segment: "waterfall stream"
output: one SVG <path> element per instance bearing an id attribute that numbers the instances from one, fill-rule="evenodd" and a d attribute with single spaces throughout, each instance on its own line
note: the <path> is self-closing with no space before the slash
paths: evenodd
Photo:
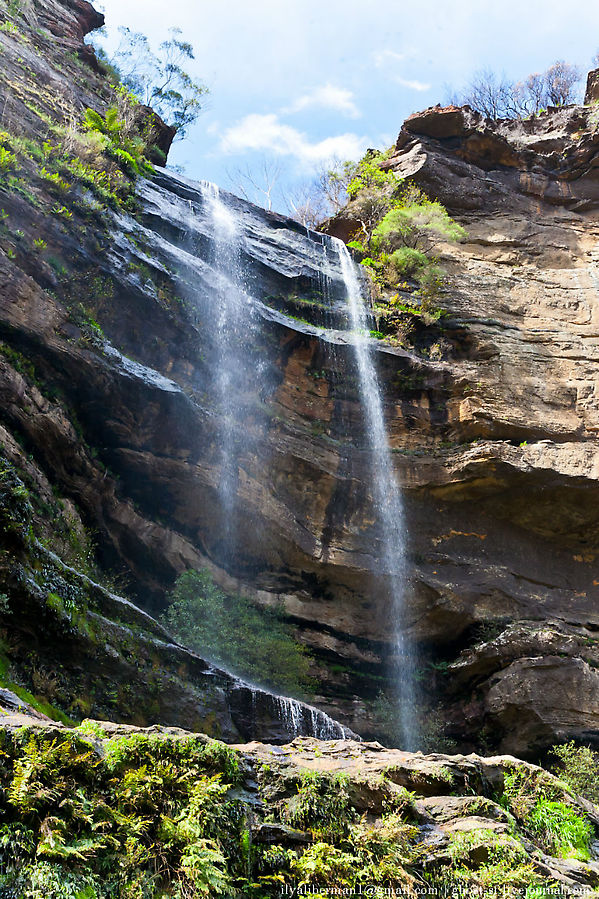
<path id="1" fill-rule="evenodd" d="M 260 361 L 250 359 L 247 349 L 249 333 L 256 327 L 252 297 L 246 288 L 242 261 L 243 223 L 222 197 L 217 186 L 209 182 L 200 182 L 200 190 L 210 222 L 212 235 L 211 265 L 216 276 L 216 287 L 213 298 L 217 328 L 218 360 L 216 379 L 220 431 L 219 436 L 220 465 L 219 495 L 223 540 L 223 556 L 225 564 L 232 562 L 243 538 L 236 525 L 237 513 L 239 434 L 248 432 L 241 426 L 244 422 L 244 394 L 247 387 L 247 369 L 250 364 L 259 371 Z M 273 708 L 290 738 L 303 735 L 324 739 L 340 739 L 357 736 L 319 709 L 291 698 L 261 690 L 271 696 Z M 247 685 L 252 692 L 252 706 L 256 705 L 257 690 Z"/>
<path id="2" fill-rule="evenodd" d="M 218 339 L 218 362 L 216 376 L 219 409 L 220 477 L 218 489 L 221 514 L 221 532 L 223 536 L 223 561 L 230 562 L 235 552 L 238 536 L 236 532 L 236 506 L 238 471 L 237 461 L 238 423 L 241 417 L 241 378 L 246 366 L 240 356 L 243 345 L 241 332 L 242 324 L 246 325 L 251 315 L 251 302 L 243 287 L 243 276 L 240 260 L 240 231 L 238 219 L 222 200 L 218 186 L 209 182 L 200 182 L 200 188 L 211 221 L 213 236 L 213 252 L 212 265 L 217 277 L 217 283 L 214 300 L 216 308 L 215 316 Z"/>
<path id="3" fill-rule="evenodd" d="M 416 741 L 413 651 L 405 636 L 406 538 L 405 516 L 401 492 L 396 479 L 386 428 L 380 387 L 370 348 L 369 318 L 357 272 L 346 245 L 340 240 L 334 238 L 347 296 L 351 331 L 359 378 L 360 391 L 370 455 L 374 509 L 378 519 L 384 571 L 388 577 L 394 641 L 395 680 L 402 748 L 414 750 Z"/>

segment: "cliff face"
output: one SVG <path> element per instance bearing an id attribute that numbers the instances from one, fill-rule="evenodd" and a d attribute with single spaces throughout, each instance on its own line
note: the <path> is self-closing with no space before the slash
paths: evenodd
<path id="1" fill-rule="evenodd" d="M 136 225 L 129 181 L 106 159 L 106 172 L 69 152 L 78 141 L 87 147 L 81 121 L 88 106 L 102 114 L 119 100 L 83 36 L 103 21 L 88 3 L 30 3 L 2 15 L 0 93 L 3 114 L 0 138 L 0 475 L 1 678 L 2 708 L 23 708 L 75 719 L 92 712 L 142 724 L 157 720 L 204 730 L 230 740 L 262 734 L 279 742 L 301 731 L 342 735 L 343 729 L 318 711 L 248 686 L 178 645 L 157 621 L 117 593 L 119 586 L 136 595 L 149 608 L 178 571 L 202 562 L 194 544 L 158 520 L 159 509 L 153 504 L 153 518 L 143 513 L 145 478 L 168 482 L 189 437 L 196 446 L 198 409 L 178 383 L 120 351 L 148 343 L 142 356 L 166 372 L 174 365 L 169 349 L 178 346 L 176 365 L 185 370 L 187 354 L 200 355 L 186 319 L 178 316 L 179 299 L 164 285 L 169 275 L 157 259 L 153 271 L 141 267 L 146 257 L 131 234 Z M 173 134 L 149 109 L 136 106 L 132 125 L 156 146 L 167 149 Z M 93 316 L 103 314 L 113 343 Z M 108 457 L 114 457 L 115 469 L 107 468 Z"/>
<path id="2" fill-rule="evenodd" d="M 237 553 L 233 560 L 223 551 L 228 525 L 220 502 L 222 411 L 219 401 L 219 287 L 207 190 L 162 170 L 139 182 L 135 210 L 84 210 L 85 189 L 73 183 L 58 200 L 35 155 L 20 154 L 16 170 L 0 184 L 0 204 L 5 213 L 0 262 L 0 330 L 5 349 L 0 365 L 4 455 L 43 504 L 33 509 L 35 533 L 75 568 L 88 531 L 95 533 L 98 566 L 125 578 L 130 595 L 151 613 L 163 608 L 165 588 L 186 568 L 209 566 L 222 586 L 243 590 L 259 604 L 280 606 L 315 656 L 314 674 L 321 680 L 316 703 L 363 734 L 377 732 L 372 704 L 386 675 L 390 636 L 378 541 L 371 515 L 368 461 L 354 355 L 346 334 L 347 318 L 335 245 L 326 238 L 227 195 L 242 236 L 238 260 L 255 304 L 254 320 L 234 335 L 243 353 L 234 374 L 237 420 L 234 439 Z M 409 529 L 409 632 L 421 646 L 422 674 L 441 706 L 451 736 L 463 745 L 533 753 L 562 737 L 598 737 L 597 575 L 597 319 L 595 125 L 591 108 L 555 110 L 520 125 L 486 123 L 470 111 L 432 109 L 407 121 L 389 164 L 439 198 L 469 231 L 465 242 L 442 253 L 451 284 L 441 302 L 450 314 L 421 349 L 378 345 L 377 361 L 398 477 L 404 487 Z M 114 97 L 81 39 L 99 21 L 88 5 L 37 4 L 29 5 L 15 32 L 0 31 L 3 53 L 0 101 L 9 111 L 3 127 L 42 145 L 90 106 L 104 112 Z M 20 617 L 10 589 L 7 626 L 16 630 L 23 650 L 7 645 L 7 654 L 23 679 L 31 658 L 44 670 L 53 666 L 50 648 L 36 645 L 35 613 Z M 88 712 L 107 715 L 105 699 L 91 697 Z M 352 221 L 342 215 L 331 228 L 345 237 Z M 14 559 L 7 544 L 5 581 L 14 579 Z M 114 714 L 132 720 L 119 690 Z M 164 714 L 162 720 L 183 725 L 186 711 Z"/>
<path id="3" fill-rule="evenodd" d="M 597 370 L 598 359 L 597 230 L 599 137 L 594 107 L 552 110 L 526 122 L 489 124 L 467 109 L 435 109 L 410 117 L 402 130 L 389 165 L 439 197 L 467 228 L 469 238 L 445 260 L 451 280 L 446 306 L 469 334 L 464 357 L 446 361 L 456 393 L 447 407 L 452 438 L 465 445 L 446 451 L 445 459 L 412 464 L 408 476 L 416 494 L 434 497 L 453 518 L 453 527 L 430 536 L 438 551 L 429 557 L 438 572 L 449 569 L 451 585 L 439 590 L 446 637 L 466 643 L 449 669 L 449 693 L 456 696 L 455 720 L 486 721 L 493 732 L 503 732 L 501 746 L 521 751 L 568 732 L 595 740 L 597 727 L 595 638 L 597 586 Z M 479 622 L 490 628 L 492 638 L 480 647 L 465 639 L 468 625 Z"/>

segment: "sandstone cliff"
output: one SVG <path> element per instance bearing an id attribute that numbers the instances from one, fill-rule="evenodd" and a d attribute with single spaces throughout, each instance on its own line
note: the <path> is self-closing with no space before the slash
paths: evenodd
<path id="1" fill-rule="evenodd" d="M 34 1 L 11 30 L 0 31 L 4 63 L 0 91 L 6 133 L 42 147 L 18 153 L 18 166 L 0 185 L 3 230 L 0 256 L 1 418 L 5 459 L 35 497 L 32 528 L 68 565 L 79 568 L 95 537 L 95 568 L 114 573 L 135 601 L 153 614 L 163 608 L 166 588 L 186 568 L 208 566 L 223 586 L 243 590 L 259 604 L 280 605 L 312 653 L 319 686 L 314 702 L 364 735 L 379 733 L 374 702 L 388 675 L 389 610 L 381 600 L 385 578 L 372 520 L 362 415 L 335 254 L 326 238 L 231 197 L 227 199 L 244 228 L 243 258 L 260 325 L 243 336 L 247 364 L 235 383 L 243 415 L 237 438 L 237 503 L 242 549 L 232 564 L 221 553 L 226 526 L 218 501 L 217 311 L 205 195 L 198 186 L 162 170 L 139 182 L 134 209 L 90 209 L 85 188 L 73 182 L 66 191 L 42 173 L 44 145 L 91 106 L 103 113 L 111 102 L 110 88 L 81 37 L 101 21 L 88 5 Z M 599 732 L 597 628 L 597 420 L 596 154 L 599 146 L 593 107 L 552 110 L 525 123 L 488 123 L 467 109 L 431 109 L 407 121 L 388 164 L 441 200 L 468 231 L 468 239 L 443 253 L 451 284 L 441 303 L 449 314 L 415 345 L 377 347 L 387 418 L 399 480 L 404 486 L 409 527 L 409 633 L 420 646 L 421 673 L 448 733 L 460 746 L 535 754 L 562 737 L 596 741 Z M 6 652 L 14 676 L 76 717 L 78 695 L 85 695 L 84 713 L 109 716 L 110 647 L 96 677 L 76 671 L 81 635 L 58 683 L 52 681 L 58 662 L 51 625 L 41 640 L 35 620 L 53 587 L 39 576 L 37 605 L 29 600 L 9 537 L 4 548 Z M 125 689 L 131 668 L 141 668 L 137 648 L 116 680 L 114 717 L 184 723 L 188 714 L 179 698 L 165 699 L 159 709 L 134 707 L 148 675 L 142 673 L 132 698 Z M 351 209 L 330 226 L 341 237 L 351 231 Z M 188 670 L 171 663 L 185 695 Z"/>

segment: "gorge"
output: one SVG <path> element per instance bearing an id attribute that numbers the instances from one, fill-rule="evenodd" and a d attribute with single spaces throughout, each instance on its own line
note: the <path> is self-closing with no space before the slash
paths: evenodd
<path id="1" fill-rule="evenodd" d="M 363 225 L 357 195 L 316 230 L 162 166 L 174 134 L 149 108 L 122 97 L 84 37 L 104 19 L 86 0 L 0 0 L 0 813 L 0 894 L 100 899 L 211 895 L 275 897 L 299 888 L 395 891 L 411 899 L 421 894 L 502 896 L 598 895 L 599 763 L 590 748 L 599 748 L 598 478 L 599 290 L 599 132 L 596 103 L 551 108 L 523 120 L 487 120 L 467 106 L 432 107 L 407 118 L 390 153 L 365 157 L 408 189 L 439 202 L 460 227 L 458 240 L 438 240 L 434 262 L 444 273 L 428 296 L 408 273 L 390 290 L 347 248 Z M 222 629 L 232 662 L 174 636 L 169 623 L 183 577 L 199 572 L 216 618 L 217 599 L 230 614 Z M 262 650 L 282 680 L 266 683 L 234 663 L 244 640 Z M 127 121 L 127 136 L 110 131 L 111 113 Z"/>

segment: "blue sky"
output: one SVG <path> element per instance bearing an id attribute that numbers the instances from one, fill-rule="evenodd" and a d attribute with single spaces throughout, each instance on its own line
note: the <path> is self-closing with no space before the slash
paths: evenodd
<path id="1" fill-rule="evenodd" d="M 514 79 L 542 70 L 560 57 L 586 70 L 599 47 L 599 4 L 594 0 L 505 0 L 501 3 L 484 0 L 411 0 L 407 2 L 380 0 L 370 7 L 362 0 L 172 0 L 105 0 L 97 6 L 106 14 L 109 50 L 120 24 L 146 33 L 155 46 L 167 36 L 168 27 L 178 26 L 195 48 L 195 58 L 188 70 L 211 89 L 203 113 L 183 141 L 174 145 L 169 162 L 183 167 L 188 177 L 211 180 L 230 190 L 238 178 L 234 171 L 248 167 L 258 176 L 263 161 L 280 168 L 277 205 L 283 207 L 282 194 L 309 180 L 331 158 L 357 158 L 366 148 L 391 146 L 406 115 L 447 98 L 447 86 L 458 88 L 477 70 L 487 66 Z"/>

